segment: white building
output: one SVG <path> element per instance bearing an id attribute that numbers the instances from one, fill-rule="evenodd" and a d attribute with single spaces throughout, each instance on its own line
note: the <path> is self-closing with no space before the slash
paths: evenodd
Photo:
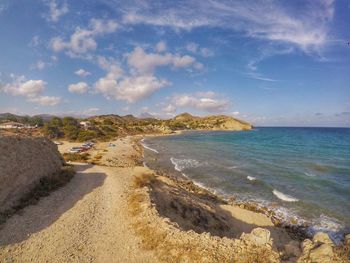
<path id="1" fill-rule="evenodd" d="M 86 129 L 90 128 L 91 127 L 91 123 L 88 121 L 81 121 L 79 124 Z"/>
<path id="2" fill-rule="evenodd" d="M 24 124 L 16 122 L 4 122 L 6 123 L 1 123 L 0 125 L 0 129 L 15 129 L 13 128 L 20 129 L 25 127 L 25 125 Z"/>

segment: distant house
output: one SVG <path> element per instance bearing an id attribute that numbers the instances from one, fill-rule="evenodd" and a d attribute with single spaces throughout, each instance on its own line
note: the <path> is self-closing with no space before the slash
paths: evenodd
<path id="1" fill-rule="evenodd" d="M 90 128 L 91 126 L 91 122 L 87 121 L 81 121 L 79 124 L 86 129 Z"/>
<path id="2" fill-rule="evenodd" d="M 16 122 L 4 122 L 6 123 L 1 123 L 0 125 L 0 129 L 15 129 L 13 128 L 20 129 L 25 127 L 25 125 L 24 124 Z"/>

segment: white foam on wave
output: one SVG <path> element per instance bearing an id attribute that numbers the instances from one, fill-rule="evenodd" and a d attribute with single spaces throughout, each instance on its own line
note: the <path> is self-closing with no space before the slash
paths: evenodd
<path id="1" fill-rule="evenodd" d="M 320 217 L 312 222 L 313 226 L 308 229 L 309 233 L 309 234 L 313 235 L 318 232 L 322 231 L 327 233 L 335 244 L 340 244 L 341 240 L 342 242 L 343 234 L 344 234 L 342 230 L 343 230 L 344 226 L 341 222 L 334 218 L 332 218 L 321 213 Z"/>
<path id="2" fill-rule="evenodd" d="M 275 189 L 274 188 L 273 193 L 274 195 L 281 200 L 288 202 L 296 202 L 300 200 L 291 196 L 278 191 Z"/>
<path id="3" fill-rule="evenodd" d="M 180 172 L 187 168 L 196 167 L 200 165 L 200 164 L 197 160 L 191 159 L 177 159 L 173 157 L 171 157 L 170 160 L 174 166 L 175 170 L 179 171 Z"/>
<path id="4" fill-rule="evenodd" d="M 257 180 L 255 177 L 251 176 L 247 176 L 247 178 L 248 180 L 253 181 Z"/>
<path id="5" fill-rule="evenodd" d="M 305 175 L 309 177 L 315 177 L 316 175 L 308 172 L 304 172 Z"/>
<path id="6" fill-rule="evenodd" d="M 227 169 L 235 169 L 239 167 L 237 166 L 231 166 L 227 167 Z"/>
<path id="7" fill-rule="evenodd" d="M 154 152 L 157 153 L 159 153 L 157 150 L 150 147 L 143 143 L 140 144 L 144 147 L 144 148 Z"/>

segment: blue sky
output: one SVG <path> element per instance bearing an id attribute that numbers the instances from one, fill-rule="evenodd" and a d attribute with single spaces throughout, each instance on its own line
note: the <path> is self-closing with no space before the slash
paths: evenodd
<path id="1" fill-rule="evenodd" d="M 133 0 L 128 1 L 104 0 L 91 1 L 47 0 L 0 0 L 0 111 L 31 115 L 41 113 L 82 116 L 110 113 L 124 115 L 130 113 L 139 116 L 153 115 L 162 118 L 168 118 L 184 111 L 199 115 L 226 114 L 250 121 L 256 125 L 307 126 L 350 126 L 350 46 L 346 44 L 350 39 L 350 2 L 345 0 L 251 1 L 235 1 L 221 0 L 201 1 L 197 0 L 161 1 Z"/>

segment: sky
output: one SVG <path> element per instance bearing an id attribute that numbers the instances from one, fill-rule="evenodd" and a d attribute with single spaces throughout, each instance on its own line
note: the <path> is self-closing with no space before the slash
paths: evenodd
<path id="1" fill-rule="evenodd" d="M 9 112 L 17 114 L 55 114 L 61 116 L 86 116 L 106 114 L 153 116 L 160 118 L 169 118 L 183 112 L 199 115 L 225 114 L 248 121 L 257 126 L 341 126 L 350 127 L 350 27 L 350 0 L 263 0 L 259 1 L 247 0 L 179 0 L 175 1 L 137 0 L 120 1 L 114 0 L 0 0 L 0 112 Z"/>

